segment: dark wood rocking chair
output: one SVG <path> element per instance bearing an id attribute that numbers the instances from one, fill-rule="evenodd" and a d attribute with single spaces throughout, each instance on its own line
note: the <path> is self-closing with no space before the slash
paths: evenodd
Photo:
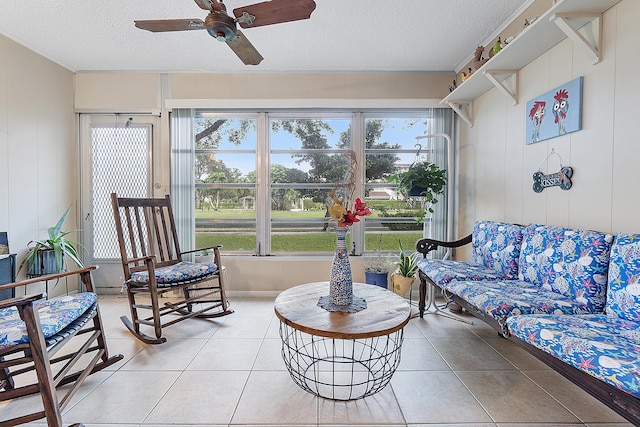
<path id="1" fill-rule="evenodd" d="M 120 317 L 124 324 L 134 335 L 145 343 L 159 344 L 167 341 L 162 335 L 162 328 L 189 318 L 213 318 L 231 314 L 225 294 L 220 252 L 217 246 L 182 252 L 180 251 L 170 199 L 168 195 L 163 198 L 119 198 L 113 192 L 111 196 L 124 274 L 124 280 L 131 312 L 131 319 L 125 316 Z M 214 263 L 195 263 L 182 260 L 182 255 L 191 253 L 200 252 L 205 249 L 213 250 Z M 141 326 L 147 329 L 153 328 L 154 337 L 142 331 Z M 162 295 L 172 298 L 163 304 L 159 303 Z M 171 320 L 162 320 L 166 315 L 171 315 Z"/>
<path id="2" fill-rule="evenodd" d="M 0 301 L 0 402 L 9 402 L 9 409 L 13 400 L 40 393 L 43 409 L 38 408 L 32 413 L 0 414 L 0 426 L 14 426 L 45 418 L 49 427 L 62 427 L 61 412 L 70 401 L 88 375 L 99 371 L 123 359 L 122 355 L 109 356 L 97 299 L 92 287 L 91 272 L 97 267 L 91 266 L 78 270 L 49 275 L 14 283 L 0 285 L 0 290 L 24 288 L 25 294 L 28 286 L 41 282 L 65 280 L 77 275 L 86 291 L 64 295 L 45 300 L 46 293 L 22 296 Z M 69 384 L 69 388 L 64 389 L 64 396 L 59 399 L 57 391 L 63 393 L 59 387 Z"/>

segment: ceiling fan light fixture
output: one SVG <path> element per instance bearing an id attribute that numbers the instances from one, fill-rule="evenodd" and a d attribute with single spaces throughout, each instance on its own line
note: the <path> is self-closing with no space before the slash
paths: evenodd
<path id="1" fill-rule="evenodd" d="M 219 41 L 224 42 L 232 40 L 236 37 L 237 28 L 235 20 L 227 15 L 222 13 L 210 13 L 205 20 L 205 28 L 210 35 Z"/>

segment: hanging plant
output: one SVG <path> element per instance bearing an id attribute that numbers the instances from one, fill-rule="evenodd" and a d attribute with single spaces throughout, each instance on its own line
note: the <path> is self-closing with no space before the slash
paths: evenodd
<path id="1" fill-rule="evenodd" d="M 439 168 L 436 164 L 425 161 L 413 163 L 406 171 L 397 173 L 389 177 L 389 181 L 396 183 L 397 187 L 401 194 L 407 197 L 424 197 L 425 205 L 425 210 L 421 216 L 415 219 L 420 223 L 428 213 L 433 213 L 432 205 L 437 203 L 437 196 L 444 193 L 447 177 L 447 171 Z"/>

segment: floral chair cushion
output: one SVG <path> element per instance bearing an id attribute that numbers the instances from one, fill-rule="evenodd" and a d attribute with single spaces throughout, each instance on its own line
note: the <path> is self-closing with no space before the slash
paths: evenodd
<path id="1" fill-rule="evenodd" d="M 476 308 L 495 320 L 504 328 L 507 318 L 514 315 L 527 314 L 589 314 L 595 312 L 588 304 L 578 301 L 559 293 L 547 290 L 531 283 L 517 280 L 503 281 L 483 281 L 451 282 L 445 286 L 446 290 L 459 296 Z"/>
<path id="2" fill-rule="evenodd" d="M 158 286 L 162 287 L 170 286 L 176 283 L 185 282 L 199 279 L 217 273 L 218 269 L 215 263 L 195 263 L 183 261 L 169 266 L 155 269 L 155 276 Z M 148 271 L 132 272 L 129 284 L 146 285 L 148 282 Z"/>
<path id="3" fill-rule="evenodd" d="M 550 291 L 564 295 L 582 304 L 586 304 L 591 311 L 595 312 L 604 310 L 609 259 L 613 235 L 587 230 L 580 230 L 535 224 L 525 227 L 519 262 L 519 279 L 536 285 Z"/>
<path id="4" fill-rule="evenodd" d="M 95 293 L 86 292 L 77 294 L 51 298 L 53 299 L 39 301 L 35 303 L 38 312 L 44 338 L 48 338 L 58 333 L 64 329 L 89 309 L 95 305 L 98 297 Z M 28 343 L 28 338 L 25 324 L 20 318 L 18 311 L 16 307 L 9 307 L 0 310 L 0 350 L 19 344 Z"/>
<path id="5" fill-rule="evenodd" d="M 472 234 L 472 262 L 494 270 L 499 276 L 508 279 L 516 279 L 518 274 L 518 261 L 520 254 L 520 249 L 523 236 L 523 227 L 518 225 L 502 223 L 490 221 L 478 221 L 474 226 Z"/>
<path id="6" fill-rule="evenodd" d="M 552 355 L 560 360 L 640 399 L 640 383 L 638 374 L 640 370 L 640 323 L 603 314 L 580 316 L 561 316 L 537 315 L 515 316 L 508 319 L 507 324 L 512 335 Z"/>
<path id="7" fill-rule="evenodd" d="M 617 233 L 612 247 L 609 268 L 607 295 L 606 312 L 624 319 L 637 321 L 640 320 L 640 235 Z"/>
<path id="8" fill-rule="evenodd" d="M 497 272 L 492 268 L 487 268 L 486 266 L 474 264 L 468 262 L 436 259 L 425 259 L 423 258 L 418 260 L 418 268 L 425 274 L 436 284 L 440 286 L 453 281 L 476 281 L 505 279 L 505 276 Z"/>

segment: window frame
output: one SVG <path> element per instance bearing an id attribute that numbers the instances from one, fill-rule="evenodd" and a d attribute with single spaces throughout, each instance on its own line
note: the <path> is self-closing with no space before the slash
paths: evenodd
<path id="1" fill-rule="evenodd" d="M 256 181 L 252 187 L 247 184 L 221 183 L 217 184 L 197 184 L 196 187 L 215 188 L 254 188 L 256 196 L 256 241 L 255 256 L 276 256 L 284 254 L 271 252 L 271 237 L 273 220 L 271 216 L 271 191 L 275 188 L 296 187 L 297 184 L 272 184 L 271 179 L 271 159 L 273 154 L 295 154 L 316 151 L 307 149 L 297 149 L 291 150 L 271 149 L 271 120 L 313 120 L 350 119 L 351 149 L 355 151 L 358 162 L 355 197 L 363 198 L 368 189 L 379 187 L 383 184 L 366 184 L 366 171 L 364 167 L 367 154 L 371 152 L 406 153 L 415 154 L 415 149 L 367 149 L 365 145 L 365 127 L 367 119 L 410 118 L 430 118 L 429 110 L 437 107 L 418 107 L 420 108 L 358 109 L 274 109 L 263 111 L 244 109 L 240 111 L 231 109 L 227 110 L 200 108 L 196 109 L 195 118 L 204 118 L 255 119 L 256 129 L 256 150 L 235 150 L 199 149 L 198 153 L 205 151 L 220 153 L 255 153 L 255 161 Z M 360 255 L 364 254 L 366 219 L 352 226 L 350 235 L 354 254 Z M 325 255 L 329 252 L 286 252 L 285 256 L 304 256 Z M 250 251 L 228 251 L 229 254 L 246 255 Z M 334 149 L 321 151 L 341 152 L 347 149 Z M 377 223 L 381 220 L 371 220 Z M 386 184 L 387 187 L 394 184 Z"/>

